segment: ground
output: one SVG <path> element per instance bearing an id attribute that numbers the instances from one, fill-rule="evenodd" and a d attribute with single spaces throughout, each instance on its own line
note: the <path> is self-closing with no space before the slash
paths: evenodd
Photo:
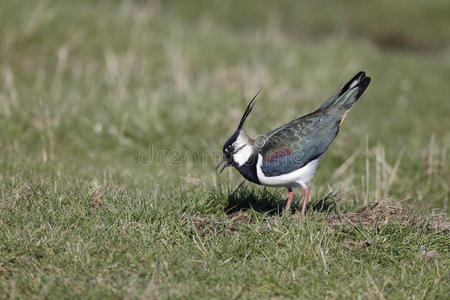
<path id="1" fill-rule="evenodd" d="M 289 1 L 86 1 L 1 1 L 0 7 L 0 297 L 9 298 L 298 298 L 407 298 L 446 299 L 449 293 L 449 212 L 450 84 L 450 4 L 446 1 L 375 1 L 371 2 Z M 250 98 L 261 88 L 253 113 L 245 125 L 251 136 L 263 134 L 320 106 L 335 90 L 362 69 L 373 78 L 368 89 L 345 120 L 340 133 L 321 162 L 313 181 L 311 201 L 304 223 L 296 214 L 280 214 L 288 193 L 284 189 L 264 188 L 248 183 L 231 167 L 219 177 L 214 170 L 223 144 L 233 132 Z M 294 209 L 301 204 L 302 192 L 297 188 Z"/>

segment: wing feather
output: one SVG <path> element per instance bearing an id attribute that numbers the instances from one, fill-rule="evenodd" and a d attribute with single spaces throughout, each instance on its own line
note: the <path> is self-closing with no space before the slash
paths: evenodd
<path id="1" fill-rule="evenodd" d="M 349 111 L 370 83 L 370 77 L 366 77 L 364 72 L 359 72 L 333 96 L 326 101 L 319 109 L 305 116 L 294 120 L 289 123 L 278 128 L 264 136 L 264 143 L 261 148 L 260 153 L 263 158 L 261 169 L 265 176 L 277 176 L 289 173 L 302 167 L 323 155 L 326 151 L 338 133 L 343 120 Z"/>
<path id="2" fill-rule="evenodd" d="M 339 131 L 339 123 L 328 118 L 323 113 L 317 112 L 293 121 L 273 131 L 266 136 L 266 141 L 261 151 L 263 161 L 261 169 L 266 176 L 277 176 L 289 173 L 306 165 L 306 164 L 322 155 L 327 149 Z"/>

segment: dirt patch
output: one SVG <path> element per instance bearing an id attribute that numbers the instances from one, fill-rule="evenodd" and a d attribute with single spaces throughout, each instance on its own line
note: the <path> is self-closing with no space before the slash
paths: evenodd
<path id="1" fill-rule="evenodd" d="M 353 212 L 341 214 L 328 214 L 325 218 L 326 223 L 333 229 L 337 229 L 346 226 L 355 227 L 361 225 L 371 227 L 375 227 L 384 225 L 391 221 L 395 221 L 409 224 L 413 226 L 416 225 L 425 226 L 427 229 L 444 232 L 450 232 L 450 222 L 442 216 L 423 216 L 415 214 L 408 209 L 393 205 L 378 202 L 372 205 L 364 207 Z M 242 227 L 253 223 L 252 213 L 252 209 L 243 209 L 234 211 L 223 216 L 217 216 L 213 215 L 205 217 L 194 216 L 189 219 L 199 234 L 204 236 L 210 234 L 217 235 L 240 230 Z M 344 246 L 350 249 L 363 248 L 373 245 L 373 240 L 365 241 L 348 241 Z"/>
<path id="2" fill-rule="evenodd" d="M 7 269 L 3 268 L 1 264 L 0 265 L 0 279 L 5 279 L 9 277 L 9 273 Z"/>
<path id="3" fill-rule="evenodd" d="M 414 214 L 410 211 L 401 207 L 378 202 L 373 205 L 364 207 L 354 212 L 339 215 L 337 214 L 331 214 L 326 217 L 327 224 L 333 228 L 336 228 L 342 225 L 355 225 L 360 224 L 373 227 L 386 224 L 391 220 L 393 220 L 410 223 L 411 225 L 424 224 L 429 229 L 441 231 L 450 231 L 450 222 L 442 216 L 437 216 L 427 217 Z"/>
<path id="4" fill-rule="evenodd" d="M 366 248 L 374 244 L 374 239 L 372 238 L 367 240 L 361 241 L 357 241 L 347 240 L 343 242 L 343 246 L 348 249 L 351 250 L 361 248 Z"/>
<path id="5" fill-rule="evenodd" d="M 251 222 L 251 212 L 247 210 L 248 211 L 236 211 L 229 214 L 227 216 L 228 219 L 244 223 L 245 224 L 250 224 Z"/>
<path id="6" fill-rule="evenodd" d="M 248 225 L 252 222 L 251 211 L 247 210 L 245 211 L 236 211 L 223 217 L 219 217 L 215 218 L 211 217 L 205 217 L 193 216 L 191 220 L 194 226 L 200 235 L 215 234 L 215 235 L 222 234 L 226 232 L 232 232 L 237 230 L 244 225 Z"/>

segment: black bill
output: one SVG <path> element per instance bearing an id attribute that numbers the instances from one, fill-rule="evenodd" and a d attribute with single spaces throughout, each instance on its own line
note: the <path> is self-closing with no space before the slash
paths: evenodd
<path id="1" fill-rule="evenodd" d="M 218 170 L 220 166 L 221 167 L 219 173 L 220 175 L 224 169 L 229 166 L 230 166 L 230 164 L 224 156 L 222 159 L 216 167 L 216 170 Z"/>

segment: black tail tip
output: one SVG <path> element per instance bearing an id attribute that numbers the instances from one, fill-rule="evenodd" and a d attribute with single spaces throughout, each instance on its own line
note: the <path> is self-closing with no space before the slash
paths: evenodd
<path id="1" fill-rule="evenodd" d="M 366 75 L 366 72 L 365 71 L 361 71 L 357 73 L 352 80 L 352 81 L 356 79 L 362 80 Z"/>
<path id="2" fill-rule="evenodd" d="M 369 83 L 370 81 L 370 77 L 366 76 L 366 72 L 362 71 L 360 71 L 349 81 L 350 85 L 348 86 L 354 86 L 358 85 L 358 87 L 361 83 L 361 82 L 365 80 L 365 78 L 369 78 Z M 357 82 L 355 85 L 355 81 Z"/>
<path id="3" fill-rule="evenodd" d="M 361 83 L 366 77 L 367 79 L 366 74 L 364 71 L 359 71 L 355 76 L 342 87 L 338 95 L 338 97 L 342 95 L 346 92 L 351 88 L 353 88 L 361 84 Z M 369 80 L 370 82 L 370 79 Z"/>
<path id="4" fill-rule="evenodd" d="M 370 83 L 371 81 L 371 77 L 367 76 L 366 76 L 358 83 L 357 88 L 358 86 L 358 91 L 357 98 L 359 98 L 363 93 L 366 89 Z"/>

